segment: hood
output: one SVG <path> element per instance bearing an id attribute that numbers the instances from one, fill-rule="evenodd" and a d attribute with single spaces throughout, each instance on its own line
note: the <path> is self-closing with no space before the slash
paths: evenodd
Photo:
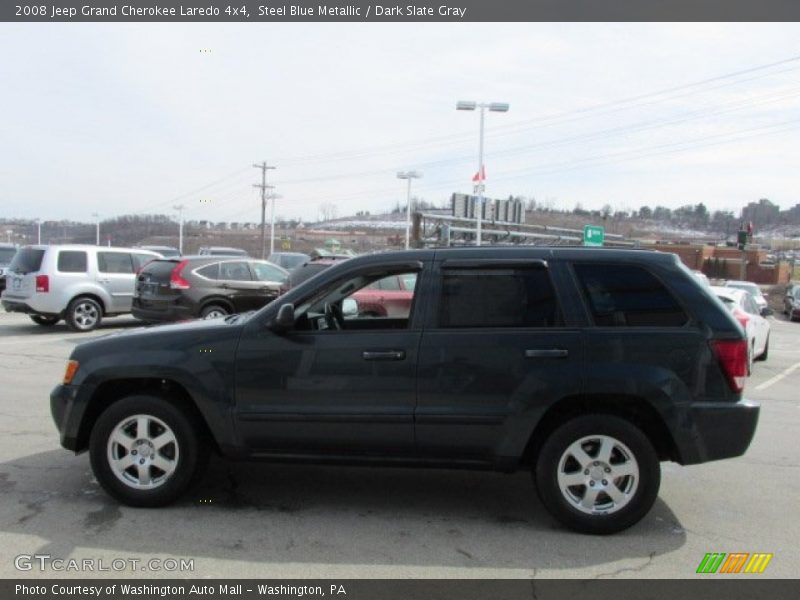
<path id="1" fill-rule="evenodd" d="M 254 312 L 221 318 L 188 320 L 176 323 L 135 328 L 116 332 L 79 343 L 75 350 L 77 354 L 104 352 L 121 348 L 128 349 L 132 352 L 142 349 L 168 348 L 173 349 L 179 346 L 188 346 L 205 341 L 220 341 L 239 336 L 242 324 L 248 322 Z"/>

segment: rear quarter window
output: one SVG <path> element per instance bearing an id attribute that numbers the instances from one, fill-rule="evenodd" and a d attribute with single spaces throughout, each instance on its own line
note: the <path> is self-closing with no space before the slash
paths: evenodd
<path id="1" fill-rule="evenodd" d="M 60 251 L 58 255 L 57 264 L 57 269 L 59 272 L 72 273 L 83 273 L 87 272 L 87 262 L 88 264 L 87 253 L 84 251 Z"/>
<path id="2" fill-rule="evenodd" d="M 680 327 L 687 323 L 688 319 L 682 308 L 662 282 L 645 268 L 632 265 L 604 264 L 585 263 L 573 265 L 586 302 L 593 318 L 595 325 L 617 327 Z"/>

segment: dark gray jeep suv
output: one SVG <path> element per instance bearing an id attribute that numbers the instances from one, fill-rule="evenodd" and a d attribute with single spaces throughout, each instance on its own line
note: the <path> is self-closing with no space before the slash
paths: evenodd
<path id="1" fill-rule="evenodd" d="M 649 512 L 660 487 L 660 460 L 688 465 L 743 455 L 754 435 L 759 407 L 742 399 L 748 353 L 743 333 L 729 312 L 672 255 L 646 251 L 568 248 L 470 248 L 408 251 L 357 257 L 330 267 L 254 313 L 125 332 L 79 345 L 72 353 L 63 384 L 52 391 L 51 406 L 63 446 L 78 453 L 88 449 L 96 479 L 115 498 L 134 506 L 162 506 L 180 497 L 201 472 L 210 451 L 232 458 L 493 469 L 508 472 L 528 468 L 544 505 L 562 523 L 584 533 L 610 533 L 629 527 Z M 411 273 L 418 277 L 410 313 L 402 318 L 353 315 L 351 295 L 379 279 Z"/>

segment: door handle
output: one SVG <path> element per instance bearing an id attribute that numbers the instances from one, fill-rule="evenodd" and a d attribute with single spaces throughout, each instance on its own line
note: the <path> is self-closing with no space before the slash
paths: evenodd
<path id="1" fill-rule="evenodd" d="M 525 351 L 525 358 L 566 358 L 568 355 L 568 350 L 564 349 L 529 349 Z"/>
<path id="2" fill-rule="evenodd" d="M 405 351 L 399 350 L 393 350 L 391 351 L 366 351 L 362 352 L 362 358 L 365 360 L 405 360 Z"/>
<path id="3" fill-rule="evenodd" d="M 222 289 L 228 289 L 231 287 L 227 284 L 225 283 L 223 283 L 218 286 Z"/>
<path id="4" fill-rule="evenodd" d="M 110 279 L 98 279 L 98 282 L 101 283 L 110 283 Z"/>

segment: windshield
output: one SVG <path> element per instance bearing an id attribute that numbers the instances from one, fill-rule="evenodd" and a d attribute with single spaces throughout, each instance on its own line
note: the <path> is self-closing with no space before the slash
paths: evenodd
<path id="1" fill-rule="evenodd" d="M 28 248 L 21 248 L 15 255 L 9 267 L 10 271 L 22 274 L 38 271 L 40 269 L 42 260 L 44 255 L 44 249 Z"/>
<path id="2" fill-rule="evenodd" d="M 751 294 L 755 296 L 761 296 L 761 292 L 759 287 L 755 284 L 737 283 L 730 283 L 726 286 L 736 289 L 740 289 L 746 291 Z"/>

